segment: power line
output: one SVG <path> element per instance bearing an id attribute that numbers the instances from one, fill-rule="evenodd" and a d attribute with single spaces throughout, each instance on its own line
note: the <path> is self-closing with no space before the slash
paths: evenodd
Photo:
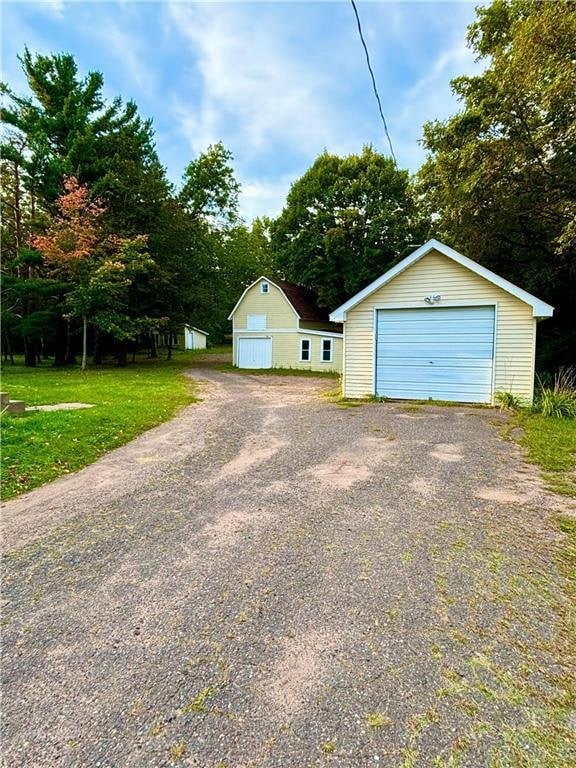
<path id="1" fill-rule="evenodd" d="M 351 0 L 352 5 L 356 19 L 359 36 L 365 53 L 368 69 L 371 77 L 373 89 L 377 102 L 380 116 L 383 124 L 385 133 L 390 147 L 390 152 L 395 164 L 397 163 L 383 110 L 381 100 L 379 95 L 375 78 L 371 63 L 368 49 L 364 38 L 360 19 L 356 5 L 355 0 Z"/>

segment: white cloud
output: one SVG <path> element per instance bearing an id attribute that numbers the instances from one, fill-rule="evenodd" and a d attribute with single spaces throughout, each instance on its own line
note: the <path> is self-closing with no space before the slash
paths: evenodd
<path id="1" fill-rule="evenodd" d="M 120 70 L 134 86 L 136 90 L 150 92 L 156 89 L 156 77 L 153 68 L 147 64 L 147 56 L 144 47 L 146 41 L 127 31 L 128 24 L 118 23 L 95 25 L 93 30 L 103 47 L 120 62 L 122 69 Z"/>
<path id="2" fill-rule="evenodd" d="M 242 181 L 242 190 L 240 198 L 240 213 L 247 222 L 258 216 L 267 215 L 275 218 L 282 210 L 290 187 L 294 180 L 293 175 L 285 175 L 274 181 L 265 181 L 257 179 L 246 179 Z"/>
<path id="3" fill-rule="evenodd" d="M 191 108 L 180 98 L 175 105 L 175 113 L 194 153 L 220 139 L 242 148 L 242 154 L 248 156 L 271 150 L 277 143 L 306 153 L 315 153 L 324 146 L 335 143 L 334 115 L 324 95 L 331 92 L 328 70 L 321 72 L 310 67 L 308 61 L 290 46 L 290 36 L 266 6 L 242 6 L 234 4 L 188 5 L 173 3 L 169 7 L 170 17 L 187 39 L 195 65 L 187 70 L 192 85 L 199 76 L 202 86 L 200 101 Z"/>
<path id="4" fill-rule="evenodd" d="M 39 0 L 32 5 L 35 5 L 38 11 L 45 13 L 60 20 L 63 20 L 65 16 L 65 3 L 61 0 Z"/>

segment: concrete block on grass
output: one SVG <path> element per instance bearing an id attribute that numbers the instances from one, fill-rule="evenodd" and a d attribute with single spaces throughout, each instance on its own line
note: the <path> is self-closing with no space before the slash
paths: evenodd
<path id="1" fill-rule="evenodd" d="M 14 415 L 25 415 L 26 411 L 24 401 L 15 400 L 10 402 L 5 406 L 7 414 Z"/>

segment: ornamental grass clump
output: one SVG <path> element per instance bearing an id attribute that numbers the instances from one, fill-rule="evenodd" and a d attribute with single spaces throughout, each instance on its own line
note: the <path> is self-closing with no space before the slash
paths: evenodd
<path id="1" fill-rule="evenodd" d="M 535 401 L 534 410 L 545 416 L 556 418 L 565 418 L 572 419 L 576 418 L 576 366 L 560 368 L 556 374 L 552 386 L 544 386 L 540 379 L 538 390 Z"/>

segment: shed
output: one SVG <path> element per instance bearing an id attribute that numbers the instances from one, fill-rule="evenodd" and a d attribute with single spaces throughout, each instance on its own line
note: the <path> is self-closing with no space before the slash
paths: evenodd
<path id="1" fill-rule="evenodd" d="M 329 320 L 328 311 L 318 306 L 317 296 L 314 292 L 302 286 L 279 279 L 270 279 L 263 275 L 244 290 L 229 317 L 233 324 L 233 361 L 236 366 L 249 369 L 266 368 L 285 368 L 340 372 L 342 357 L 342 326 Z"/>
<path id="2" fill-rule="evenodd" d="M 495 391 L 506 391 L 531 402 L 533 394 L 537 322 L 553 315 L 553 307 L 439 241 L 432 238 L 330 314 L 330 320 L 344 325 L 343 392 L 345 397 L 359 398 L 369 395 L 383 396 L 395 399 L 425 399 L 478 403 L 493 403 Z"/>
<path id="3" fill-rule="evenodd" d="M 184 349 L 188 350 L 197 349 L 205 349 L 207 345 L 207 341 L 208 333 L 198 328 L 188 325 L 184 325 Z"/>

